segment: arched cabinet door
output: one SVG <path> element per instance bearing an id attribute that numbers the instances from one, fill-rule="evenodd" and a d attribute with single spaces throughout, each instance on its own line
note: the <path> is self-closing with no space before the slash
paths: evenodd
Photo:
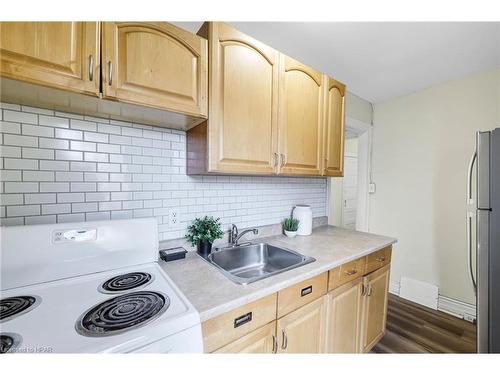
<path id="1" fill-rule="evenodd" d="M 95 22 L 0 22 L 0 75 L 6 77 L 27 82 L 91 95 L 98 96 L 100 79 L 99 72 L 100 67 L 99 42 L 99 24 Z"/>
<path id="2" fill-rule="evenodd" d="M 325 76 L 327 90 L 325 108 L 326 109 L 324 135 L 324 144 L 323 175 L 330 176 L 338 177 L 343 176 L 344 144 L 344 126 L 345 90 L 345 85 L 331 78 Z"/>
<path id="3" fill-rule="evenodd" d="M 207 117 L 207 41 L 197 36 L 167 23 L 159 22 L 104 22 L 102 28 L 102 55 L 103 93 L 104 97 L 117 100 L 195 116 Z"/>
<path id="4" fill-rule="evenodd" d="M 276 169 L 277 131 L 278 80 L 279 52 L 223 23 L 209 23 L 208 28 L 208 35 L 210 42 L 210 93 L 208 137 L 209 161 L 208 172 L 216 172 L 256 174 L 274 174 Z"/>
<path id="5" fill-rule="evenodd" d="M 321 175 L 321 162 L 324 100 L 324 87 L 323 74 L 285 55 L 281 55 L 281 84 L 279 104 L 279 138 L 280 174 L 291 175 Z"/>

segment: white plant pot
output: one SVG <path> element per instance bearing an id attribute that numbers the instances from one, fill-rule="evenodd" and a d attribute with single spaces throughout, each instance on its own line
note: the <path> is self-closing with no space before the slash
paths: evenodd
<path id="1" fill-rule="evenodd" d="M 297 231 L 290 231 L 284 230 L 285 235 L 288 237 L 293 238 L 297 235 Z"/>

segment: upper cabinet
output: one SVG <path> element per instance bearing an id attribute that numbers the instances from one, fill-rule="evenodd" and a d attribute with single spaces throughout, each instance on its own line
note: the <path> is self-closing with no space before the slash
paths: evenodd
<path id="1" fill-rule="evenodd" d="M 193 115 L 207 117 L 207 41 L 197 36 L 167 23 L 154 22 L 150 23 L 138 22 L 104 22 L 102 29 L 103 97 Z"/>
<path id="2" fill-rule="evenodd" d="M 208 172 L 272 174 L 275 170 L 277 141 L 277 118 L 279 53 L 267 46 L 223 23 L 209 23 L 208 28 L 208 36 L 210 44 L 210 96 L 208 130 L 208 145 L 209 149 Z"/>
<path id="3" fill-rule="evenodd" d="M 209 40 L 209 108 L 208 121 L 188 131 L 187 142 L 187 174 L 238 174 L 304 176 L 342 176 L 344 107 L 345 86 L 321 73 L 222 23 L 210 22 L 204 24 L 199 33 Z"/>
<path id="4" fill-rule="evenodd" d="M 303 64 L 285 55 L 281 55 L 281 77 L 280 81 L 281 85 L 279 103 L 279 139 L 280 173 L 288 175 L 321 175 L 321 144 L 324 113 L 324 83 L 322 74 Z"/>
<path id="5" fill-rule="evenodd" d="M 99 92 L 100 46 L 99 23 L 95 22 L 1 22 L 0 27 L 0 75 L 6 77 L 91 95 L 98 96 Z"/>
<path id="6" fill-rule="evenodd" d="M 343 176 L 343 164 L 344 126 L 345 90 L 345 85 L 331 78 L 325 76 L 325 83 L 327 90 L 325 98 L 325 123 L 323 137 L 323 175 L 336 177 Z"/>

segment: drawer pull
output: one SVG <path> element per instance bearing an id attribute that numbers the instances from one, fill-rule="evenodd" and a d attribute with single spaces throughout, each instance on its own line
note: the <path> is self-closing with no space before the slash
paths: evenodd
<path id="1" fill-rule="evenodd" d="M 239 317 L 235 318 L 234 323 L 234 328 L 240 327 L 240 326 L 249 322 L 252 320 L 252 312 L 250 312 L 248 313 L 243 315 Z"/>
<path id="2" fill-rule="evenodd" d="M 358 271 L 355 269 L 351 269 L 353 270 L 346 271 L 346 274 L 349 276 L 355 275 Z"/>
<path id="3" fill-rule="evenodd" d="M 303 297 L 311 293 L 312 293 L 313 288 L 311 284 L 310 286 L 306 287 L 301 290 L 301 297 Z"/>
<path id="4" fill-rule="evenodd" d="M 382 256 L 375 259 L 380 262 L 384 262 L 386 259 L 386 257 L 384 256 Z"/>
<path id="5" fill-rule="evenodd" d="M 275 335 L 272 335 L 273 343 L 272 353 L 275 354 L 277 353 L 278 349 L 278 341 Z"/>

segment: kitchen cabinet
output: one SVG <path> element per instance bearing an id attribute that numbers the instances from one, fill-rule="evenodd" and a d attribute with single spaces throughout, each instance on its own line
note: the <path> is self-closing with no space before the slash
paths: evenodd
<path id="1" fill-rule="evenodd" d="M 100 68 L 100 35 L 98 22 L 0 22 L 0 75 L 4 77 L 95 96 L 99 96 Z"/>
<path id="2" fill-rule="evenodd" d="M 369 352 L 373 346 L 382 338 L 385 333 L 387 310 L 389 279 L 389 265 L 387 265 L 371 273 L 363 278 L 364 290 L 361 324 L 361 352 Z"/>
<path id="3" fill-rule="evenodd" d="M 212 22 L 205 25 L 206 36 L 209 40 L 210 58 L 209 121 L 188 132 L 187 159 L 188 174 L 207 173 L 274 174 L 276 170 L 277 156 L 277 115 L 279 52 L 223 23 Z"/>
<path id="4" fill-rule="evenodd" d="M 324 81 L 321 73 L 285 55 L 281 55 L 279 113 L 278 126 L 279 136 L 280 174 L 291 175 L 321 175 L 322 136 L 324 113 Z"/>
<path id="5" fill-rule="evenodd" d="M 187 174 L 235 174 L 303 176 L 342 175 L 343 150 L 344 102 L 345 86 L 317 71 L 279 52 L 223 23 L 211 22 L 204 24 L 199 33 L 209 40 L 209 120 L 189 130 L 187 136 Z"/>
<path id="6" fill-rule="evenodd" d="M 323 175 L 336 177 L 343 176 L 344 142 L 345 94 L 345 85 L 325 75 L 324 78 L 326 82 L 324 82 L 327 90 L 325 97 L 325 123 L 323 137 Z"/>
<path id="7" fill-rule="evenodd" d="M 350 282 L 330 292 L 327 297 L 327 320 L 326 351 L 329 353 L 356 353 L 360 352 L 360 337 L 363 290 L 362 278 L 360 276 L 358 279 Z"/>
<path id="8" fill-rule="evenodd" d="M 258 329 L 223 347 L 213 352 L 219 354 L 236 353 L 252 353 L 257 354 L 276 353 L 278 347 L 278 343 L 276 337 L 276 322 L 274 321 Z"/>
<path id="9" fill-rule="evenodd" d="M 207 117 L 207 73 L 207 41 L 199 37 L 165 22 L 104 22 L 102 27 L 103 97 L 177 112 L 190 115 Z"/>
<path id="10" fill-rule="evenodd" d="M 325 295 L 281 318 L 277 322 L 277 331 L 279 339 L 278 353 L 323 353 L 325 341 L 326 328 L 326 310 Z"/>

